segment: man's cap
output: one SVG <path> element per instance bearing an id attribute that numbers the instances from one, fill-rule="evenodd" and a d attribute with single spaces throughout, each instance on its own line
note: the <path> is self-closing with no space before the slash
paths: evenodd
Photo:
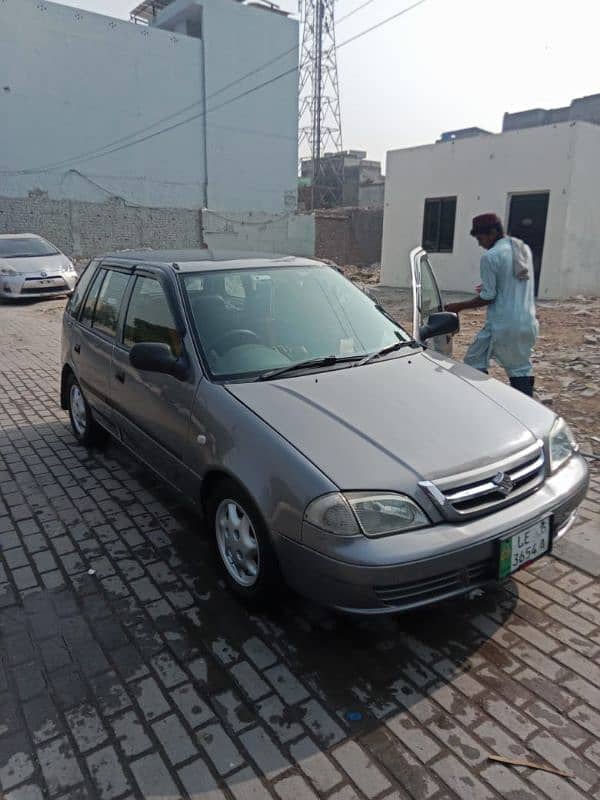
<path id="1" fill-rule="evenodd" d="M 495 213 L 484 213 L 473 218 L 472 223 L 472 227 L 470 235 L 474 236 L 480 233 L 486 232 L 491 228 L 498 225 L 502 225 L 502 222 L 499 216 Z"/>

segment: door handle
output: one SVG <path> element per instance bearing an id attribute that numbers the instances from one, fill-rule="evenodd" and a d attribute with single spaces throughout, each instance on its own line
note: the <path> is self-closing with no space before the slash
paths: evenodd
<path id="1" fill-rule="evenodd" d="M 73 349 L 75 353 L 79 354 L 81 349 L 81 345 L 78 343 L 79 344 L 75 344 Z"/>
<path id="2" fill-rule="evenodd" d="M 115 375 L 116 381 L 117 379 L 120 383 L 124 383 L 125 379 L 125 375 L 124 372 L 116 372 Z"/>

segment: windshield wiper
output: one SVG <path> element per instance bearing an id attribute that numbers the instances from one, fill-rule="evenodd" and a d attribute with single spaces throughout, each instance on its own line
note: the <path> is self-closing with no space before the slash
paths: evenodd
<path id="1" fill-rule="evenodd" d="M 387 346 L 366 356 L 356 363 L 355 366 L 358 367 L 368 363 L 378 358 L 406 347 L 410 347 L 415 348 L 419 346 L 419 343 L 412 339 L 410 340 L 403 340 Z"/>
<path id="2" fill-rule="evenodd" d="M 340 357 L 333 355 L 307 360 L 266 372 L 259 376 L 256 380 L 263 381 L 270 380 L 298 370 L 320 367 L 326 367 L 350 361 L 355 361 L 361 356 L 348 356 Z"/>

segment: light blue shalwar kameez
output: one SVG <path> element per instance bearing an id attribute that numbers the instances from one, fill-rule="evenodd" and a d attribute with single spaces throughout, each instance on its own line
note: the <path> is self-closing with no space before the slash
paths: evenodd
<path id="1" fill-rule="evenodd" d="M 513 252 L 510 238 L 502 237 L 482 256 L 480 266 L 482 287 L 479 297 L 490 302 L 487 308 L 487 321 L 470 346 L 464 359 L 465 363 L 481 371 L 487 371 L 491 359 L 497 361 L 505 370 L 509 377 L 524 377 L 533 375 L 531 355 L 539 329 L 535 309 L 533 267 L 527 280 L 521 280 L 514 275 Z"/>

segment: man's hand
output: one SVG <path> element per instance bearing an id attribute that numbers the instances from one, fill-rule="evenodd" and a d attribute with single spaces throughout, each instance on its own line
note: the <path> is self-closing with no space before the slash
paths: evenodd
<path id="1" fill-rule="evenodd" d="M 492 301 L 484 300 L 479 295 L 468 300 L 460 302 L 445 304 L 444 310 L 455 313 L 459 313 L 465 310 L 476 309 L 486 306 Z"/>

